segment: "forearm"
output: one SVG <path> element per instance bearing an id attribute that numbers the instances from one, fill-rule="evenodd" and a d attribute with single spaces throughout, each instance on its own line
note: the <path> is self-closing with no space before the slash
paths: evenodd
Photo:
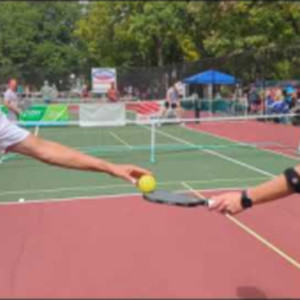
<path id="1" fill-rule="evenodd" d="M 112 164 L 106 161 L 85 154 L 75 150 L 53 142 L 47 141 L 43 141 L 43 145 L 44 153 L 37 157 L 43 161 L 50 164 L 72 169 L 93 171 L 98 172 L 109 172 Z"/>
<path id="2" fill-rule="evenodd" d="M 87 155 L 75 150 L 57 143 L 49 141 L 44 140 L 30 135 L 25 141 L 11 148 L 10 151 L 12 151 L 27 155 L 35 158 L 41 161 L 49 164 L 58 166 L 66 168 L 70 168 L 80 170 L 85 170 L 99 172 L 103 172 L 110 173 L 110 170 L 113 164 L 103 160 Z"/>
<path id="3" fill-rule="evenodd" d="M 278 199 L 289 195 L 293 193 L 294 192 L 287 183 L 286 179 L 284 175 L 280 175 L 269 181 L 255 187 L 247 189 L 248 195 L 252 200 L 253 204 L 257 204 L 266 202 Z"/>
<path id="4" fill-rule="evenodd" d="M 279 199 L 290 195 L 294 193 L 299 190 L 299 186 L 297 183 L 299 180 L 292 170 L 278 176 L 271 180 L 257 186 L 247 189 L 246 196 L 252 200 L 252 204 L 259 204 Z M 246 208 L 251 206 L 247 198 L 244 198 L 245 195 L 238 192 L 226 192 L 211 198 L 214 200 L 210 208 L 211 210 L 215 210 L 222 213 L 226 212 L 227 213 L 234 214 L 238 213 L 242 211 Z M 300 164 L 293 169 L 298 173 L 300 175 Z M 294 178 L 298 180 L 295 181 Z"/>

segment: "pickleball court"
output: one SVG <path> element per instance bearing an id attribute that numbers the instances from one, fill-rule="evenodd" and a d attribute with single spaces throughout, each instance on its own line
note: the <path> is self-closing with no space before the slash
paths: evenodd
<path id="1" fill-rule="evenodd" d="M 34 297 L 148 298 L 268 298 L 281 297 L 296 298 L 300 296 L 300 245 L 298 239 L 300 235 L 300 203 L 298 195 L 283 200 L 256 207 L 240 215 L 233 217 L 212 213 L 203 208 L 182 208 L 151 204 L 143 200 L 139 192 L 127 183 L 102 174 L 88 173 L 46 166 L 30 159 L 13 157 L 1 163 L 0 222 L 1 242 L 0 297 Z M 225 190 L 234 191 L 263 182 L 282 172 L 285 168 L 299 163 L 299 157 L 295 152 L 299 138 L 299 128 L 290 126 L 252 120 L 233 122 L 213 122 L 163 125 L 156 128 L 155 164 L 149 161 L 149 152 L 145 146 L 150 140 L 151 130 L 145 126 L 126 126 L 110 128 L 38 128 L 37 135 L 69 145 L 82 151 L 121 163 L 133 163 L 151 169 L 156 176 L 159 188 L 184 193 L 199 192 L 207 196 L 216 194 Z M 256 147 L 242 147 L 243 143 L 257 143 Z M 200 144 L 209 146 L 201 148 L 192 146 Z M 23 197 L 25 202 L 18 202 Z"/>

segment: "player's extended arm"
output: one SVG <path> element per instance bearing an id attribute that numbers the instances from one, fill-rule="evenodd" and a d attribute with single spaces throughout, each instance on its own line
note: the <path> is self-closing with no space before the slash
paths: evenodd
<path id="1" fill-rule="evenodd" d="M 21 109 L 18 108 L 17 105 L 16 105 L 10 101 L 5 99 L 4 102 L 5 106 L 10 110 L 17 114 L 18 115 L 22 114 L 21 113 Z"/>
<path id="2" fill-rule="evenodd" d="M 280 175 L 271 180 L 254 187 L 247 189 L 247 193 L 248 197 L 252 200 L 253 205 L 259 204 L 279 199 L 294 193 L 294 191 L 287 182 L 285 175 Z M 241 192 L 230 192 L 228 193 L 224 193 L 220 195 L 213 197 L 214 201 L 210 208 L 219 212 L 226 212 L 230 213 L 235 214 L 243 210 L 241 203 Z M 300 165 L 295 167 L 296 172 L 300 175 Z"/>
<path id="3" fill-rule="evenodd" d="M 284 175 L 280 175 L 269 181 L 255 187 L 247 189 L 249 197 L 253 200 L 253 204 L 258 204 L 270 201 L 276 200 L 294 193 L 294 192 L 288 184 Z M 299 173 L 300 173 L 298 169 L 297 171 Z"/>
<path id="4" fill-rule="evenodd" d="M 19 153 L 32 157 L 49 164 L 67 168 L 107 173 L 113 176 L 119 177 L 132 183 L 135 184 L 137 179 L 146 174 L 151 174 L 148 170 L 131 165 L 117 165 L 101 159 L 81 153 L 81 152 L 54 142 L 42 139 L 34 136 L 30 134 L 25 140 L 12 146 L 6 150 Z"/>

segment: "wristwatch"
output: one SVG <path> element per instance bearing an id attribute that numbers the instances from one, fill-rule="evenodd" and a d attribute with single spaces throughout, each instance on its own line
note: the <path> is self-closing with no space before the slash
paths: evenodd
<path id="1" fill-rule="evenodd" d="M 241 205 L 244 209 L 252 207 L 253 203 L 252 199 L 248 197 L 247 192 L 246 190 L 243 190 L 241 196 Z"/>

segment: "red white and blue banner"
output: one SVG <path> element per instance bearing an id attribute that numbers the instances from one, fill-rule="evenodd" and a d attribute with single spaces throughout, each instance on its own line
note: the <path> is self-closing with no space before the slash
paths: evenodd
<path id="1" fill-rule="evenodd" d="M 112 68 L 92 68 L 92 88 L 93 92 L 102 93 L 106 93 L 110 87 L 111 83 L 115 83 L 116 86 L 116 69 Z"/>

